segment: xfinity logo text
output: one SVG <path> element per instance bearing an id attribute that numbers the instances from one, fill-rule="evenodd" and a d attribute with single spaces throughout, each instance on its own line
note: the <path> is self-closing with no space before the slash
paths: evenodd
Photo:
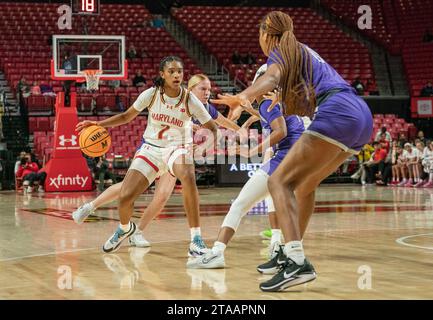
<path id="1" fill-rule="evenodd" d="M 81 186 L 83 189 L 88 179 L 88 177 L 82 177 L 77 174 L 75 177 L 64 177 L 60 174 L 55 178 L 50 178 L 50 186 L 54 186 L 55 188 L 59 189 L 60 186 Z"/>

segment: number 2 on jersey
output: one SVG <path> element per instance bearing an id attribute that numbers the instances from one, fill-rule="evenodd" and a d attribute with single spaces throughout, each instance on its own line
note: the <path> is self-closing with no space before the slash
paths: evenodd
<path id="1" fill-rule="evenodd" d="M 158 134 L 158 139 L 163 139 L 163 135 L 166 131 L 170 129 L 170 126 L 168 125 L 162 125 L 163 128 L 162 128 Z"/>

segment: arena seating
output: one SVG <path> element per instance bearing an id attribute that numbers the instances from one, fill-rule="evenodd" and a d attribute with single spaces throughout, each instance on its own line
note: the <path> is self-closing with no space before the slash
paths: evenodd
<path id="1" fill-rule="evenodd" d="M 430 60 L 433 55 L 433 43 L 423 43 L 423 35 L 427 29 L 433 30 L 433 7 L 430 0 L 395 1 L 393 0 L 357 0 L 353 1 L 323 0 L 322 3 L 333 13 L 348 25 L 353 26 L 358 32 L 357 23 L 359 16 L 357 10 L 360 5 L 370 5 L 373 12 L 373 29 L 360 31 L 388 49 L 390 53 L 395 55 L 400 54 L 402 55 L 405 70 L 411 95 L 419 97 L 420 91 L 427 81 L 432 80 L 433 76 L 433 65 Z"/>
<path id="2" fill-rule="evenodd" d="M 295 33 L 299 41 L 306 43 L 334 66 L 347 81 L 351 82 L 359 76 L 365 83 L 369 78 L 374 82 L 375 78 L 369 53 L 367 48 L 347 35 L 309 8 L 279 8 L 245 7 L 194 7 L 186 6 L 174 12 L 174 17 L 200 42 L 230 71 L 231 75 L 236 77 L 246 84 L 251 81 L 259 65 L 265 63 L 265 57 L 262 53 L 258 41 L 258 25 L 263 16 L 271 10 L 280 10 L 288 13 L 293 17 L 295 25 Z M 243 55 L 250 51 L 256 58 L 256 65 L 233 65 L 231 59 L 232 54 L 236 49 Z"/>
<path id="3" fill-rule="evenodd" d="M 112 145 L 110 150 L 106 155 L 108 160 L 112 160 L 117 155 L 121 155 L 128 159 L 134 156 L 136 149 L 139 145 L 145 128 L 147 124 L 147 117 L 139 116 L 132 121 L 128 126 L 122 126 L 109 129 L 110 134 L 112 138 Z M 54 127 L 54 117 L 31 117 L 29 126 L 34 138 L 34 152 L 38 159 L 48 161 L 51 157 L 54 135 L 53 129 Z M 94 116 L 92 117 L 79 117 L 79 121 L 87 120 L 100 121 L 106 118 L 106 116 Z"/>
<path id="4" fill-rule="evenodd" d="M 386 127 L 388 132 L 390 133 L 393 140 L 397 139 L 400 133 L 404 133 L 406 137 L 411 138 L 409 139 L 414 139 L 417 133 L 417 129 L 413 123 L 406 123 L 405 119 L 399 118 L 394 114 L 375 114 L 373 119 L 374 123 L 374 128 L 372 137 L 372 141 L 374 139 L 377 133 L 382 127 Z"/>
<path id="5" fill-rule="evenodd" d="M 3 69 L 11 87 L 15 89 L 20 78 L 23 76 L 30 85 L 34 81 L 51 84 L 55 92 L 62 90 L 61 82 L 50 80 L 50 64 L 51 54 L 50 40 L 52 34 L 82 34 L 82 17 L 74 16 L 72 22 L 72 30 L 58 30 L 57 23 L 60 15 L 56 12 L 59 4 L 35 3 L 10 3 L 0 3 L 0 26 L 2 31 L 0 35 L 0 69 Z M 179 55 L 185 62 L 185 79 L 191 74 L 202 72 L 186 52 L 168 33 L 165 29 L 139 25 L 149 21 L 152 17 L 146 8 L 142 5 L 110 4 L 101 4 L 101 15 L 88 17 L 87 23 L 90 34 L 120 34 L 126 36 L 126 47 L 133 43 L 139 54 L 143 49 L 148 57 L 129 60 L 129 81 L 123 81 L 122 85 L 130 87 L 136 70 L 141 69 L 144 76 L 147 80 L 147 88 L 153 84 L 152 79 L 157 75 L 159 63 L 162 57 L 169 55 Z M 107 107 L 117 112 L 114 102 L 116 92 L 105 83 L 101 83 L 99 92 L 105 95 L 96 102 L 100 103 L 99 108 Z M 30 97 L 28 101 L 30 112 L 36 113 L 52 109 L 55 100 L 42 97 Z M 133 88 L 119 88 L 116 93 L 123 97 L 123 101 L 128 106 L 143 88 L 138 89 Z"/>

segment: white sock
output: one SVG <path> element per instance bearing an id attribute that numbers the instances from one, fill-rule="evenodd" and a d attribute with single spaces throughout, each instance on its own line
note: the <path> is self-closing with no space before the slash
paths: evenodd
<path id="1" fill-rule="evenodd" d="M 92 200 L 89 204 L 92 210 L 95 210 L 96 209 L 93 201 Z"/>
<path id="2" fill-rule="evenodd" d="M 198 235 L 199 236 L 201 236 L 201 228 L 199 227 L 193 227 L 195 228 L 190 228 L 191 240 L 192 241 L 193 241 L 194 237 Z"/>
<path id="3" fill-rule="evenodd" d="M 281 243 L 282 241 L 281 240 L 282 236 L 281 229 L 272 229 L 272 233 L 271 242 L 270 240 L 271 244 L 272 244 L 276 242 L 277 242 Z"/>
<path id="4" fill-rule="evenodd" d="M 301 265 L 304 263 L 305 257 L 303 249 L 302 241 L 292 241 L 287 243 L 286 243 L 284 247 L 284 252 L 286 256 L 287 257 L 294 261 L 296 264 Z"/>
<path id="5" fill-rule="evenodd" d="M 224 252 L 226 248 L 226 244 L 223 243 L 218 241 L 216 241 L 215 240 L 214 245 L 212 249 L 212 252 L 215 254 L 221 253 L 225 253 Z"/>
<path id="6" fill-rule="evenodd" d="M 120 224 L 119 225 L 122 230 L 122 231 L 127 232 L 129 231 L 131 227 L 131 223 L 129 221 L 128 224 L 124 225 Z"/>

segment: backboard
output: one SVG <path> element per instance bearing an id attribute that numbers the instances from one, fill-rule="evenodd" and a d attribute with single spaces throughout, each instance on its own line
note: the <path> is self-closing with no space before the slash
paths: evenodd
<path id="1" fill-rule="evenodd" d="M 90 69 L 101 71 L 100 80 L 118 80 L 127 79 L 127 61 L 125 58 L 125 36 L 101 35 L 53 35 L 53 47 L 51 69 L 52 79 L 57 80 L 83 80 L 85 77 L 83 72 Z"/>

